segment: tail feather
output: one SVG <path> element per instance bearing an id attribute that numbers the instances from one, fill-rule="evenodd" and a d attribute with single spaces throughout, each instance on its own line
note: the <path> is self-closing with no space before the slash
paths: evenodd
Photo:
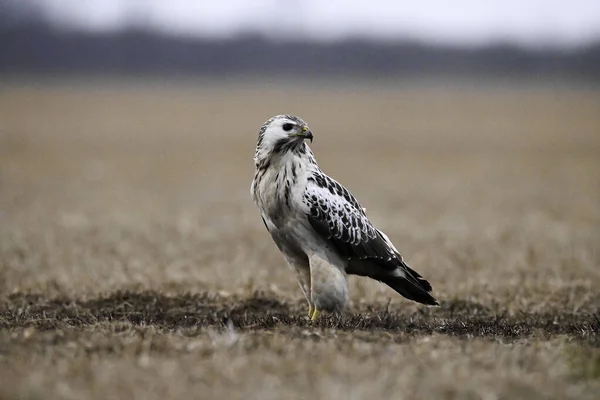
<path id="1" fill-rule="evenodd" d="M 428 281 L 420 277 L 415 280 L 410 280 L 403 277 L 390 276 L 381 280 L 381 281 L 389 286 L 401 295 L 411 300 L 428 305 L 439 305 L 438 301 L 429 293 L 431 290 L 431 286 Z"/>
<path id="2" fill-rule="evenodd" d="M 401 259 L 395 259 L 393 264 L 379 260 L 359 260 L 355 259 L 351 260 L 346 270 L 347 273 L 362 276 L 366 276 L 386 284 L 403 296 L 411 300 L 428 305 L 439 305 L 438 301 L 429 293 L 433 290 L 431 284 L 418 273 L 411 268 Z"/>
<path id="3" fill-rule="evenodd" d="M 432 291 L 432 287 L 430 283 L 426 280 L 418 273 L 404 263 L 403 262 L 403 266 L 407 273 L 416 279 L 418 286 L 422 287 L 425 291 L 430 292 Z"/>
<path id="4" fill-rule="evenodd" d="M 433 290 L 431 284 L 418 273 L 411 268 L 403 261 L 395 273 L 382 281 L 403 296 L 407 298 L 426 305 L 439 305 L 438 301 L 429 293 Z"/>

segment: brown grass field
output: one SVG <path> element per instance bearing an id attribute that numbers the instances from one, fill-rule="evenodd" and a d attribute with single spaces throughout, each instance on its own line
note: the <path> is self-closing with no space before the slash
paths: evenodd
<path id="1" fill-rule="evenodd" d="M 42 84 L 20 82 L 0 85 L 0 399 L 156 399 L 181 398 L 264 399 L 597 399 L 600 392 L 600 89 L 509 84 L 480 87 L 455 85 L 318 84 L 107 81 Z M 353 191 L 378 227 L 386 232 L 414 268 L 428 278 L 442 307 L 428 308 L 409 302 L 377 282 L 351 277 L 351 313 L 310 324 L 301 292 L 263 225 L 249 195 L 255 139 L 262 121 L 277 113 L 296 113 L 308 121 L 316 137 L 312 147 L 322 168 Z"/>

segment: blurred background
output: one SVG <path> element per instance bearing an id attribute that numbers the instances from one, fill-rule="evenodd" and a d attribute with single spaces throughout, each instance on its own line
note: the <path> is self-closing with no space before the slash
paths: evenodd
<path id="1" fill-rule="evenodd" d="M 216 2 L 189 0 L 0 0 L 0 217 L 5 273 L 0 279 L 6 290 L 55 290 L 83 294 L 137 284 L 149 287 L 238 291 L 241 287 L 282 288 L 295 298 L 301 294 L 264 229 L 249 195 L 255 142 L 260 125 L 272 115 L 289 112 L 305 118 L 315 135 L 313 149 L 322 168 L 351 189 L 369 211 L 370 215 L 425 276 L 444 277 L 439 296 L 481 292 L 480 280 L 504 286 L 506 294 L 515 289 L 509 275 L 495 276 L 494 262 L 513 265 L 496 251 L 499 238 L 511 238 L 527 254 L 527 236 L 538 237 L 552 228 L 595 239 L 598 216 L 598 151 L 600 123 L 600 1 L 512 0 L 482 2 L 473 0 L 401 2 L 378 0 L 363 2 L 302 0 L 223 0 Z M 363 280 L 355 283 L 358 293 L 387 293 L 384 288 Z M 478 268 L 465 281 L 456 270 Z"/>
<path id="2" fill-rule="evenodd" d="M 312 77 L 325 76 L 391 77 L 405 82 L 418 77 L 458 76 L 503 78 L 507 77 L 597 79 L 600 74 L 600 5 L 595 0 L 581 0 L 571 4 L 558 0 L 512 0 L 481 3 L 474 0 L 462 0 L 450 3 L 440 0 L 411 3 L 380 0 L 361 2 L 302 0 L 260 0 L 249 3 L 241 0 L 226 0 L 217 2 L 184 0 L 0 0 L 0 73 L 118 74 L 207 77 L 258 76 Z"/>

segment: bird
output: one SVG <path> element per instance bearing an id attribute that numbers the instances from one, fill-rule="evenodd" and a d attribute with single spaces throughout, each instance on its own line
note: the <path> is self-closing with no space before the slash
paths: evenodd
<path id="1" fill-rule="evenodd" d="M 260 128 L 254 156 L 255 173 L 250 189 L 251 197 L 259 210 L 265 226 L 280 251 L 291 268 L 308 303 L 308 317 L 315 322 L 324 313 L 341 313 L 345 311 L 349 302 L 348 287 L 348 275 L 356 275 L 373 279 L 386 284 L 405 298 L 430 306 L 440 305 L 432 295 L 432 285 L 408 265 L 385 233 L 375 227 L 368 217 L 365 210 L 350 191 L 321 170 L 306 140 L 312 143 L 314 136 L 308 125 L 298 116 L 283 114 L 268 119 Z"/>

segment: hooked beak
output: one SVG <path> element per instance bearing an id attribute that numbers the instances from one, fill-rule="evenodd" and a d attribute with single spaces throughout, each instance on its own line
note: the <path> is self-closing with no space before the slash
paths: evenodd
<path id="1" fill-rule="evenodd" d="M 309 130 L 308 126 L 304 126 L 302 130 L 302 134 L 301 134 L 304 139 L 309 139 L 311 142 L 312 144 L 313 140 L 313 135 L 311 131 Z"/>

